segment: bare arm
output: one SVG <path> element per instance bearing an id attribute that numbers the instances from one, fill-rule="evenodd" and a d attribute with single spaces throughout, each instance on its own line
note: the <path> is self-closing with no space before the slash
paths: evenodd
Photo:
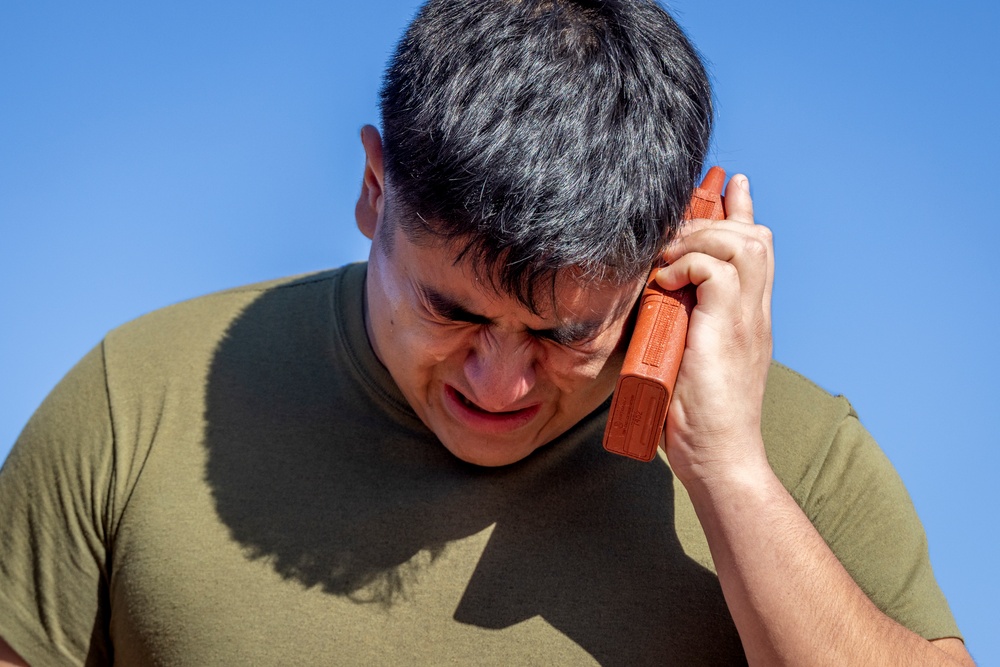
<path id="1" fill-rule="evenodd" d="M 27 663 L 12 649 L 2 637 L 0 637 L 0 667 L 27 667 Z"/>
<path id="2" fill-rule="evenodd" d="M 920 665 L 973 664 L 960 640 L 943 640 L 937 645 L 918 636 L 883 614 L 862 592 L 785 489 L 769 470 L 735 479 L 716 480 L 717 484 L 691 484 L 692 499 L 707 535 L 723 589 L 751 664 L 837 664 Z"/>
<path id="3" fill-rule="evenodd" d="M 691 221 L 665 255 L 671 265 L 659 273 L 658 282 L 669 290 L 691 283 L 697 285 L 699 303 L 691 317 L 687 343 L 665 431 L 665 449 L 672 468 L 689 493 L 708 541 L 726 599 L 751 665 L 866 664 L 973 664 L 960 639 L 925 640 L 887 617 L 863 593 L 774 474 L 766 458 L 760 429 L 763 395 L 771 354 L 770 300 L 773 281 L 773 247 L 769 230 L 755 223 L 746 177 L 735 175 L 726 191 L 727 220 L 716 223 Z"/>

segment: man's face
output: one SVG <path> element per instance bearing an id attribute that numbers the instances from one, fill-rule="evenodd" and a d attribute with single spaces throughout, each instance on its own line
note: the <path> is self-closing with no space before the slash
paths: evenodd
<path id="1" fill-rule="evenodd" d="M 639 285 L 593 287 L 578 285 L 569 274 L 557 276 L 554 303 L 537 315 L 511 297 L 499 295 L 479 281 L 466 263 L 455 264 L 455 250 L 441 244 L 414 243 L 393 223 L 391 245 L 374 241 L 368 267 L 366 328 L 374 350 L 420 418 L 456 457 L 476 465 L 497 466 L 516 462 L 558 436 L 599 406 L 612 392 L 624 353 L 620 339 Z"/>

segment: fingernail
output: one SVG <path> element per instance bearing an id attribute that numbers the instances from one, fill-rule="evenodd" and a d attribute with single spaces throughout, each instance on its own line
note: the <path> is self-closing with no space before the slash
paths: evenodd
<path id="1" fill-rule="evenodd" d="M 745 176 L 740 179 L 739 185 L 742 189 L 749 194 L 750 190 L 749 179 Z"/>

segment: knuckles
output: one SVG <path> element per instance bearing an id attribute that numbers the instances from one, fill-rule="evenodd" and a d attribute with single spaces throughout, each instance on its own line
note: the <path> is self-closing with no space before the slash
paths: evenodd
<path id="1" fill-rule="evenodd" d="M 753 236 L 748 236 L 744 238 L 742 252 L 756 262 L 766 261 L 770 255 L 770 245 L 760 238 Z"/>
<path id="2" fill-rule="evenodd" d="M 719 273 L 719 277 L 725 280 L 738 283 L 739 281 L 739 271 L 735 265 L 729 262 L 722 262 L 720 261 L 716 269 Z"/>
<path id="3" fill-rule="evenodd" d="M 753 229 L 758 238 L 768 246 L 773 246 L 773 232 L 768 226 L 756 224 Z"/>

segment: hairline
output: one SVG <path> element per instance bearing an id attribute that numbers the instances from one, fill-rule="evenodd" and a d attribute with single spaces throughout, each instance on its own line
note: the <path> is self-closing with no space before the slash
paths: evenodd
<path id="1" fill-rule="evenodd" d="M 485 288 L 498 296 L 515 300 L 535 315 L 541 316 L 540 300 L 534 295 L 548 293 L 548 305 L 554 311 L 559 301 L 557 292 L 558 282 L 563 276 L 575 280 L 584 279 L 596 289 L 619 289 L 631 284 L 638 284 L 639 278 L 645 278 L 645 273 L 620 279 L 607 278 L 606 274 L 596 275 L 594 271 L 582 266 L 574 265 L 549 269 L 540 273 L 526 294 L 520 294 L 513 290 L 503 289 L 502 284 L 495 274 L 489 272 L 475 262 L 475 252 L 469 257 L 469 250 L 476 244 L 472 234 L 451 239 L 435 232 L 433 222 L 421 219 L 427 232 L 419 233 L 409 230 L 410 226 L 395 218 L 394 213 L 405 210 L 406 206 L 396 206 L 396 198 L 392 194 L 389 178 L 386 174 L 381 223 L 378 227 L 374 241 L 385 255 L 390 258 L 394 250 L 396 229 L 406 235 L 406 239 L 418 247 L 427 248 L 439 247 L 452 252 L 456 245 L 459 249 L 453 254 L 452 266 L 466 265 L 482 282 Z M 622 312 L 616 312 L 615 317 L 620 316 Z M 629 300 L 630 307 L 634 300 Z"/>

